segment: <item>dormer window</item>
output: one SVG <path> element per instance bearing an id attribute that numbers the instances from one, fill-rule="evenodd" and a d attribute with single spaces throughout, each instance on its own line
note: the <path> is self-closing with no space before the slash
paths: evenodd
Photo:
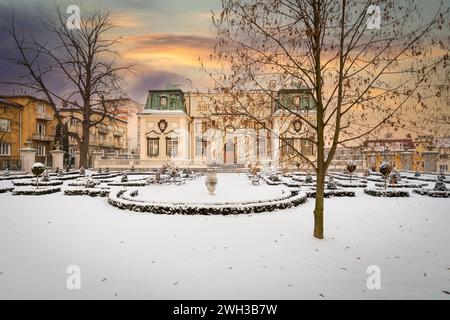
<path id="1" fill-rule="evenodd" d="M 168 100 L 166 96 L 161 96 L 160 99 L 160 106 L 162 107 L 166 107 L 168 103 Z"/>

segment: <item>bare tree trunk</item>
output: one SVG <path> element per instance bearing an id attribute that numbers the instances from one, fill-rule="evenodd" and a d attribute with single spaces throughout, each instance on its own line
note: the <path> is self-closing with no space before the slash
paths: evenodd
<path id="1" fill-rule="evenodd" d="M 324 216 L 323 218 L 324 210 L 324 199 L 325 177 L 326 170 L 325 168 L 324 153 L 323 130 L 318 130 L 319 135 L 318 140 L 317 160 L 316 179 L 316 195 L 315 199 L 314 220 L 314 237 L 318 239 L 324 239 L 324 230 L 323 226 Z"/>
<path id="2" fill-rule="evenodd" d="M 90 122 L 89 120 L 87 121 L 83 121 L 82 126 L 82 139 L 80 147 L 80 167 L 88 168 L 88 156 L 90 141 Z"/>

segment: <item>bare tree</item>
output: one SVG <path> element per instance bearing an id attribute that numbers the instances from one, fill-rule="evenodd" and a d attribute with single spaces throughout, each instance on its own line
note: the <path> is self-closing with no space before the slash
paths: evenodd
<path id="1" fill-rule="evenodd" d="M 55 19 L 51 22 L 43 22 L 43 26 L 50 36 L 50 40 L 44 43 L 36 39 L 35 35 L 31 34 L 25 35 L 17 30 L 13 14 L 10 25 L 6 28 L 14 48 L 6 59 L 11 63 L 20 66 L 24 73 L 16 80 L 1 81 L 0 83 L 17 85 L 32 91 L 36 95 L 45 100 L 53 107 L 56 118 L 62 129 L 68 131 L 63 122 L 64 118 L 60 111 L 60 105 L 66 105 L 74 116 L 82 121 L 82 132 L 63 132 L 69 136 L 75 138 L 80 148 L 80 166 L 88 167 L 88 160 L 90 128 L 112 119 L 118 116 L 117 111 L 120 107 L 104 101 L 121 97 L 120 87 L 123 72 L 130 70 L 130 66 L 121 66 L 116 64 L 118 53 L 114 50 L 118 40 L 109 37 L 108 33 L 113 28 L 109 14 L 98 11 L 80 22 L 80 29 L 70 29 L 66 23 L 66 18 L 58 5 L 55 11 Z M 52 87 L 49 80 L 61 79 L 69 90 L 64 93 L 57 92 Z M 75 103 L 79 99 L 81 103 Z M 99 111 L 102 116 L 98 117 Z"/>
<path id="2" fill-rule="evenodd" d="M 217 43 L 214 57 L 222 64 L 223 70 L 209 73 L 219 90 L 227 92 L 234 97 L 233 112 L 253 120 L 271 130 L 257 112 L 257 103 L 251 105 L 243 92 L 257 88 L 267 97 L 277 102 L 286 115 L 300 119 L 315 134 L 308 137 L 317 149 L 316 161 L 304 157 L 301 151 L 284 138 L 281 134 L 274 132 L 315 170 L 317 178 L 314 217 L 314 237 L 320 239 L 324 238 L 324 187 L 325 177 L 338 145 L 347 146 L 357 143 L 384 127 L 400 121 L 397 117 L 404 108 L 412 108 L 410 112 L 417 112 L 428 107 L 422 97 L 437 88 L 433 83 L 435 75 L 447 67 L 449 53 L 445 30 L 449 12 L 442 2 L 429 17 L 423 9 L 427 2 L 408 0 L 397 1 L 343 0 L 222 0 L 222 10 L 218 16 L 213 13 L 213 22 L 217 30 Z M 294 85 L 311 89 L 315 112 L 315 121 L 277 99 L 276 89 Z M 380 29 L 376 23 L 381 18 Z"/>

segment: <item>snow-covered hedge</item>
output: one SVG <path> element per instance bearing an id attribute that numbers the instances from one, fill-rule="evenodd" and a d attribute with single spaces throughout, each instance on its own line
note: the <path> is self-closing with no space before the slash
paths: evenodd
<path id="1" fill-rule="evenodd" d="M 414 189 L 413 192 L 420 195 L 425 195 L 430 197 L 441 198 L 449 198 L 450 196 L 450 191 L 438 191 L 427 189 Z"/>
<path id="2" fill-rule="evenodd" d="M 28 175 L 14 175 L 4 176 L 0 176 L 0 181 L 7 180 L 12 180 L 27 179 L 34 178 L 34 175 L 26 174 Z"/>
<path id="3" fill-rule="evenodd" d="M 407 191 L 397 190 L 393 190 L 375 189 L 364 189 L 364 193 L 365 193 L 372 196 L 379 197 L 409 197 L 409 193 Z"/>
<path id="4" fill-rule="evenodd" d="M 61 191 L 61 187 L 55 187 L 41 188 L 37 189 L 33 187 L 34 188 L 15 188 L 12 192 L 13 195 L 45 195 L 54 193 L 59 192 Z"/>
<path id="5" fill-rule="evenodd" d="M 342 190 L 325 190 L 324 192 L 324 196 L 325 198 L 334 197 L 355 197 L 355 193 L 354 191 Z M 307 191 L 306 193 L 309 198 L 315 198 L 316 196 L 316 191 Z"/>
<path id="6" fill-rule="evenodd" d="M 147 182 L 145 181 L 130 181 L 126 182 L 114 182 L 108 183 L 108 186 L 119 186 L 136 187 L 142 187 L 147 185 Z"/>
<path id="7" fill-rule="evenodd" d="M 137 212 L 145 212 L 159 214 L 203 215 L 215 215 L 248 214 L 264 212 L 268 212 L 300 205 L 307 200 L 306 194 L 297 191 L 292 193 L 290 197 L 284 200 L 274 201 L 252 202 L 237 204 L 177 204 L 134 201 L 123 199 L 122 197 L 126 190 L 122 190 L 115 192 L 111 192 L 108 198 L 108 203 L 120 209 L 125 209 Z M 130 196 L 136 196 L 138 191 L 130 192 Z"/>
<path id="8" fill-rule="evenodd" d="M 56 177 L 51 179 L 52 180 L 66 181 L 67 180 L 74 180 L 78 178 L 84 178 L 84 176 L 80 176 L 79 174 L 64 174 L 66 175 Z"/>
<path id="9" fill-rule="evenodd" d="M 15 188 L 13 187 L 0 187 L 0 193 L 5 193 L 13 190 Z"/>
<path id="10" fill-rule="evenodd" d="M 68 186 L 74 187 L 83 186 L 83 187 L 86 186 L 86 181 L 84 180 L 82 181 L 77 181 L 69 183 L 68 182 Z M 101 183 L 98 181 L 94 181 L 95 186 L 96 185 L 98 185 Z"/>
<path id="11" fill-rule="evenodd" d="M 358 188 L 365 188 L 367 187 L 367 183 L 357 182 L 347 183 L 343 182 L 339 182 L 336 184 L 340 187 L 347 188 L 353 188 L 351 187 Z"/>
<path id="12" fill-rule="evenodd" d="M 110 191 L 109 189 L 87 188 L 78 188 L 76 189 L 67 189 L 64 191 L 64 195 L 71 196 L 76 196 L 87 195 L 93 197 L 106 197 L 109 195 Z"/>
<path id="13" fill-rule="evenodd" d="M 58 186 L 63 184 L 63 181 L 53 180 L 51 181 L 39 181 L 38 185 L 41 186 Z M 18 182 L 14 181 L 12 182 L 14 186 L 37 186 L 37 182 L 36 180 L 32 180 L 30 181 L 20 181 Z"/>
<path id="14" fill-rule="evenodd" d="M 412 184 L 404 183 L 401 183 L 397 184 L 387 184 L 387 187 L 390 188 L 419 188 L 423 186 L 425 186 L 428 184 Z M 375 183 L 376 188 L 377 187 L 384 188 L 384 183 Z"/>

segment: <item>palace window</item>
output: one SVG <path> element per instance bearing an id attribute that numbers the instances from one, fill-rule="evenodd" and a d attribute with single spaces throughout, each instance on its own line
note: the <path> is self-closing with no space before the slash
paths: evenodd
<path id="1" fill-rule="evenodd" d="M 1 142 L 0 145 L 0 155 L 5 156 L 9 156 L 11 153 L 11 145 L 9 143 Z"/>
<path id="2" fill-rule="evenodd" d="M 207 142 L 207 140 L 206 139 L 196 138 L 196 156 L 206 156 Z"/>
<path id="3" fill-rule="evenodd" d="M 302 106 L 303 108 L 308 110 L 309 108 L 310 110 L 310 100 L 308 95 L 306 93 L 303 97 L 303 103 L 302 103 L 303 105 Z"/>
<path id="4" fill-rule="evenodd" d="M 7 119 L 0 119 L 0 132 L 8 132 L 10 131 L 11 121 Z"/>
<path id="5" fill-rule="evenodd" d="M 159 154 L 159 138 L 149 138 L 147 141 L 147 155 L 151 157 L 157 157 Z"/>
<path id="6" fill-rule="evenodd" d="M 174 157 L 178 156 L 178 139 L 176 138 L 166 138 L 166 155 L 169 157 Z"/>
<path id="7" fill-rule="evenodd" d="M 301 142 L 301 151 L 304 156 L 308 156 L 313 155 L 313 144 L 310 140 L 306 139 L 303 139 Z"/>
<path id="8" fill-rule="evenodd" d="M 293 149 L 294 143 L 294 139 L 292 138 L 284 138 L 286 139 L 282 139 L 282 151 L 283 155 L 293 155 L 294 153 L 294 147 Z"/>
<path id="9" fill-rule="evenodd" d="M 168 102 L 168 98 L 165 96 L 161 96 L 160 99 L 160 105 L 161 109 L 163 109 L 167 106 Z"/>
<path id="10" fill-rule="evenodd" d="M 45 156 L 46 154 L 46 147 L 43 145 L 38 145 L 37 148 L 37 156 Z"/>

